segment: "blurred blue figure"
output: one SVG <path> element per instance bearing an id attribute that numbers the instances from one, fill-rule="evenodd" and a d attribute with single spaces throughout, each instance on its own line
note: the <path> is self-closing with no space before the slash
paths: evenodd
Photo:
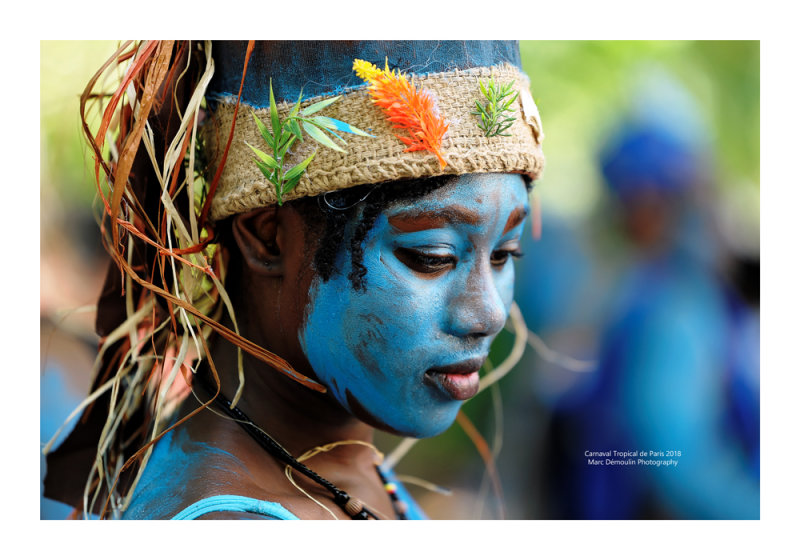
<path id="1" fill-rule="evenodd" d="M 690 114 L 668 113 L 661 107 L 650 107 L 625 121 L 608 142 L 600 158 L 603 176 L 615 200 L 630 257 L 610 298 L 611 310 L 602 338 L 598 364 L 590 388 L 579 397 L 557 403 L 553 423 L 550 478 L 552 517 L 586 519 L 676 518 L 683 519 L 759 519 L 759 315 L 725 280 L 721 264 L 725 257 L 706 216 L 709 166 L 704 145 Z M 660 466 L 638 464 L 638 459 L 678 461 L 676 465 Z M 608 465 L 606 459 L 633 461 Z M 637 452 L 628 458 L 613 453 Z"/>
<path id="2" fill-rule="evenodd" d="M 580 397 L 586 389 L 591 372 L 583 363 L 596 355 L 597 322 L 601 307 L 594 295 L 603 280 L 586 240 L 587 236 L 578 224 L 545 208 L 540 218 L 540 235 L 534 237 L 532 220 L 527 224 L 521 240 L 522 251 L 526 257 L 515 262 L 517 274 L 514 299 L 521 311 L 530 334 L 557 353 L 556 359 L 547 352 L 527 350 L 505 383 L 504 407 L 510 417 L 524 417 L 526 422 L 510 422 L 503 426 L 503 448 L 513 451 L 499 455 L 498 465 L 503 474 L 502 480 L 506 495 L 517 497 L 506 504 L 508 518 L 523 519 L 538 519 L 551 517 L 547 510 L 545 460 L 549 454 L 544 448 L 548 434 L 551 410 L 560 403 Z M 585 367 L 565 369 L 557 360 L 562 356 Z"/>

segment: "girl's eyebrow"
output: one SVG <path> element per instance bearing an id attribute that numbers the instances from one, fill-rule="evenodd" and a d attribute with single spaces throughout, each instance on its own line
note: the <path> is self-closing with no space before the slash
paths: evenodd
<path id="1" fill-rule="evenodd" d="M 505 234 L 518 225 L 523 222 L 528 214 L 528 210 L 525 206 L 521 206 L 514 209 L 511 213 L 503 231 L 503 234 Z"/>
<path id="2" fill-rule="evenodd" d="M 433 210 L 416 209 L 400 212 L 387 218 L 391 226 L 400 232 L 407 233 L 431 229 L 439 229 L 455 223 L 465 223 L 471 225 L 477 224 L 480 219 L 480 214 L 461 205 L 452 205 L 444 208 Z"/>

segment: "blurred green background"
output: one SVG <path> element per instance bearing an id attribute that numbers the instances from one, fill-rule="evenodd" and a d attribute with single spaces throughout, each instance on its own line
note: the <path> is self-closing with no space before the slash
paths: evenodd
<path id="1" fill-rule="evenodd" d="M 749 251 L 758 252 L 760 204 L 760 155 L 759 151 L 760 107 L 760 46 L 758 41 L 531 41 L 521 43 L 523 65 L 531 80 L 531 88 L 544 122 L 547 165 L 539 190 L 544 205 L 556 212 L 578 218 L 592 213 L 603 195 L 603 185 L 594 159 L 609 131 L 640 94 L 642 81 L 657 75 L 666 80 L 672 80 L 690 96 L 710 142 L 722 216 L 741 230 L 729 233 Z"/>
<path id="2" fill-rule="evenodd" d="M 547 164 L 544 176 L 535 186 L 543 208 L 571 223 L 602 222 L 606 195 L 595 157 L 610 129 L 634 102 L 644 77 L 659 75 L 677 84 L 693 99 L 711 148 L 718 219 L 729 244 L 757 261 L 759 252 L 760 192 L 759 116 L 760 112 L 760 44 L 756 41 L 522 41 L 522 61 L 544 124 Z M 74 368 L 76 393 L 88 382 L 86 364 L 92 362 L 89 348 L 94 340 L 91 312 L 75 311 L 93 303 L 100 290 L 105 264 L 94 225 L 92 164 L 84 146 L 78 112 L 79 95 L 93 73 L 117 47 L 116 41 L 42 41 L 40 53 L 41 257 L 42 374 L 48 357 L 60 336 L 86 342 Z M 467 518 L 494 515 L 495 509 L 481 505 L 488 492 L 479 454 L 457 425 L 443 435 L 418 444 L 400 463 L 397 471 L 423 477 L 454 489 L 454 495 L 444 499 L 428 492 L 415 493 L 433 517 Z M 491 444 L 496 429 L 494 405 L 498 396 L 486 391 L 464 408 Z M 515 462 L 514 451 L 504 449 L 498 460 L 502 477 L 505 467 Z M 511 337 L 503 333 L 497 343 L 496 355 L 511 347 Z M 527 498 L 506 494 L 508 510 L 514 512 L 514 501 Z M 379 439 L 387 451 L 397 440 L 387 436 Z M 511 375 L 526 375 L 518 370 Z"/>
<path id="3" fill-rule="evenodd" d="M 40 111 L 42 195 L 56 199 L 67 205 L 90 206 L 94 192 L 91 176 L 88 172 L 91 162 L 86 160 L 79 115 L 79 97 L 92 75 L 116 49 L 117 41 L 42 41 L 40 45 Z"/>

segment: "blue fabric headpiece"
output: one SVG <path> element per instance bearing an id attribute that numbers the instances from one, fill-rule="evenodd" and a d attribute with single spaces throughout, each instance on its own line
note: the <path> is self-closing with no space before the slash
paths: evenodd
<path id="1" fill-rule="evenodd" d="M 370 61 L 382 68 L 387 60 L 389 67 L 420 75 L 509 63 L 521 69 L 518 41 L 261 41 L 257 42 L 250 58 L 241 101 L 258 108 L 269 107 L 269 81 L 271 77 L 276 101 L 295 102 L 302 90 L 304 98 L 322 95 L 336 95 L 348 88 L 363 86 L 364 82 L 353 73 L 353 60 L 360 59 Z M 239 90 L 248 41 L 214 41 L 212 50 L 215 63 L 215 74 L 209 86 L 207 98 L 214 99 L 235 97 Z"/>

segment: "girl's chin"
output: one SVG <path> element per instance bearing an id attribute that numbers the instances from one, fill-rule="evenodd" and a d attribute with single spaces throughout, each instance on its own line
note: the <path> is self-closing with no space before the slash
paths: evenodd
<path id="1" fill-rule="evenodd" d="M 455 416 L 453 419 L 447 422 L 434 425 L 419 426 L 397 434 L 406 437 L 410 437 L 418 439 L 422 439 L 437 436 L 443 433 L 452 425 L 455 420 Z"/>
<path id="2" fill-rule="evenodd" d="M 422 405 L 414 412 L 409 411 L 403 416 L 389 416 L 378 410 L 374 413 L 369 410 L 347 389 L 345 407 L 356 417 L 362 421 L 382 431 L 403 437 L 426 438 L 441 434 L 449 428 L 455 420 L 462 402 L 458 401 Z"/>

